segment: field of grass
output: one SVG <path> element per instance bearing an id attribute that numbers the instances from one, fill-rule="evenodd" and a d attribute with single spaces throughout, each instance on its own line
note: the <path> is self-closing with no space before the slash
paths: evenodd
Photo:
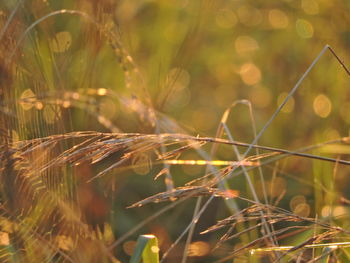
<path id="1" fill-rule="evenodd" d="M 279 1 L 247 0 L 98 0 L 8 0 L 0 2 L 0 262 L 138 262 L 142 254 L 144 263 L 160 262 L 350 262 L 350 178 L 350 70 L 350 2 L 345 0 L 283 0 Z"/>

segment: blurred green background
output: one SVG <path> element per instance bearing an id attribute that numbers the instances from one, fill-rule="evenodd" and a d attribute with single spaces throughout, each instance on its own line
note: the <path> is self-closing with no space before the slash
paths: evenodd
<path id="1" fill-rule="evenodd" d="M 245 99 L 251 102 L 258 132 L 326 44 L 330 45 L 345 64 L 350 65 L 350 0 L 283 0 L 279 1 L 201 0 L 170 0 L 166 1 L 138 0 L 102 0 L 98 1 L 78 0 L 43 0 L 17 1 L 1 1 L 0 25 L 5 31 L 1 31 L 1 59 L 7 62 L 14 53 L 9 63 L 11 83 L 5 93 L 3 104 L 18 116 L 11 124 L 14 139 L 28 139 L 66 132 L 88 130 L 107 132 L 113 131 L 146 133 L 177 132 L 214 137 L 223 113 L 235 101 Z M 349 135 L 350 103 L 349 77 L 328 50 L 304 81 L 300 88 L 260 139 L 259 144 L 288 149 L 293 149 Z M 271 202 L 280 198 L 280 206 L 310 217 L 328 217 L 333 210 L 334 216 L 348 214 L 348 207 L 339 201 L 341 197 L 350 198 L 348 187 L 349 168 L 342 166 L 334 173 L 334 164 L 291 158 L 274 166 L 264 167 L 266 185 L 271 188 L 269 195 Z M 117 215 L 108 219 L 116 238 L 163 206 L 156 204 L 133 210 L 125 210 L 126 206 L 150 195 L 165 190 L 163 181 L 154 182 L 151 176 L 156 174 L 162 166 L 156 165 L 148 170 L 117 170 L 81 191 L 93 192 L 102 197 Z M 190 221 L 194 205 L 192 200 L 153 222 L 139 232 L 150 231 L 158 235 L 164 247 L 169 246 Z M 250 143 L 254 137 L 248 106 L 239 105 L 233 108 L 227 123 L 234 139 Z M 63 14 L 48 18 L 24 35 L 26 29 L 43 16 L 60 9 L 78 10 L 87 13 L 106 30 L 113 31 L 122 48 L 113 50 L 107 37 L 89 20 L 77 15 Z M 204 173 L 204 167 L 172 167 L 175 185 L 180 186 Z M 216 201 L 208 214 L 204 215 L 196 232 L 200 232 L 229 213 L 222 201 Z M 349 149 L 332 149 L 313 153 L 325 156 L 346 158 Z M 231 147 L 222 147 L 215 158 L 226 160 L 234 158 Z M 244 196 L 251 196 L 242 178 L 232 182 L 231 187 L 240 190 Z M 200 257 L 189 257 L 193 261 L 208 260 L 209 249 Z M 206 237 L 196 235 L 194 240 L 214 241 L 218 236 Z M 219 258 L 230 250 L 229 246 L 213 253 Z M 174 263 L 181 254 L 181 243 L 172 258 Z M 183 159 L 199 159 L 194 153 L 188 153 Z M 100 166 L 89 167 L 92 174 L 101 170 Z M 164 121 L 156 125 L 151 108 L 156 111 L 156 119 Z M 262 183 L 256 178 L 255 183 L 258 193 Z M 119 253 L 129 253 L 125 244 Z M 110 185 L 114 186 L 112 197 L 109 191 Z M 338 223 L 347 226 L 347 220 Z M 208 243 L 199 244 L 207 249 Z"/>

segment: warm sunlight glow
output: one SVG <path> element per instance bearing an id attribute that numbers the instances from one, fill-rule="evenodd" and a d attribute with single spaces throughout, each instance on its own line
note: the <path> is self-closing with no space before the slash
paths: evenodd
<path id="1" fill-rule="evenodd" d="M 38 110 L 42 110 L 44 106 L 42 102 L 38 101 L 36 101 L 35 104 L 35 108 Z"/>
<path id="2" fill-rule="evenodd" d="M 97 91 L 97 95 L 102 96 L 108 95 L 107 94 L 108 90 L 104 88 L 99 88 Z"/>
<path id="3" fill-rule="evenodd" d="M 322 217 L 329 217 L 331 214 L 331 207 L 328 205 L 324 205 L 326 206 L 322 207 L 321 213 Z"/>
<path id="4" fill-rule="evenodd" d="M 304 217 L 308 217 L 310 213 L 311 209 L 309 205 L 305 203 L 301 203 L 297 205 L 293 211 L 293 213 L 299 216 Z"/>
<path id="5" fill-rule="evenodd" d="M 258 162 L 244 161 L 237 162 L 239 161 L 230 161 L 214 160 L 210 161 L 204 160 L 164 160 L 163 162 L 167 164 L 178 165 L 204 165 L 223 166 L 231 165 L 236 166 L 257 166 L 261 163 Z"/>
<path id="6" fill-rule="evenodd" d="M 158 249 L 160 248 L 156 246 L 152 246 L 151 249 L 152 252 L 154 253 L 158 253 L 160 249 Z"/>
<path id="7" fill-rule="evenodd" d="M 145 175 L 149 173 L 152 167 L 152 163 L 148 155 L 144 153 L 142 153 L 135 155 L 132 159 L 132 167 L 134 172 L 140 175 Z"/>
<path id="8" fill-rule="evenodd" d="M 128 255 L 132 255 L 133 252 L 136 245 L 136 242 L 134 241 L 128 241 L 124 243 L 123 246 L 123 251 Z"/>
<path id="9" fill-rule="evenodd" d="M 234 43 L 237 54 L 242 55 L 253 52 L 254 51 L 260 48 L 256 40 L 253 38 L 249 36 L 240 36 L 236 38 L 235 43 Z"/>
<path id="10" fill-rule="evenodd" d="M 269 261 L 323 261 L 327 253 L 336 261 L 350 256 L 350 191 L 350 92 L 349 88 L 350 62 L 348 55 L 350 30 L 348 19 L 349 0 L 216 1 L 206 0 L 135 0 L 77 0 L 0 0 L 0 262 L 130 262 L 134 263 L 175 262 L 226 262 L 235 263 Z M 264 251 L 282 250 L 274 255 L 258 254 Z"/>
<path id="11" fill-rule="evenodd" d="M 317 15 L 319 12 L 319 6 L 317 2 L 318 1 L 312 0 L 302 0 L 301 2 L 301 6 L 304 12 L 309 15 Z"/>
<path id="12" fill-rule="evenodd" d="M 333 140 L 341 137 L 341 136 L 338 130 L 336 129 L 328 128 L 330 129 L 326 129 L 323 133 L 324 138 L 327 140 Z M 350 150 L 348 146 L 349 152 Z"/>
<path id="13" fill-rule="evenodd" d="M 261 72 L 260 70 L 255 64 L 251 63 L 247 63 L 243 65 L 242 65 L 239 73 L 244 83 L 248 85 L 254 85 L 260 82 L 261 80 Z"/>
<path id="14" fill-rule="evenodd" d="M 272 96 L 271 91 L 267 88 L 263 86 L 259 85 L 255 85 L 257 86 L 253 86 L 250 91 L 249 98 L 250 100 L 254 106 L 254 107 L 263 108 L 269 106 L 272 100 Z"/>
<path id="15" fill-rule="evenodd" d="M 210 245 L 206 242 L 200 241 L 196 241 L 198 242 L 194 242 L 189 245 L 188 255 L 191 257 L 199 257 L 207 255 L 210 251 Z"/>
<path id="16" fill-rule="evenodd" d="M 322 217 L 331 217 L 338 218 L 338 219 L 345 216 L 349 215 L 349 212 L 348 212 L 346 207 L 344 206 L 339 205 L 337 206 L 331 206 L 327 205 L 322 208 L 321 213 Z"/>
<path id="17" fill-rule="evenodd" d="M 31 109 L 34 105 L 34 103 L 36 100 L 34 92 L 30 89 L 27 89 L 23 91 L 20 97 L 20 104 L 23 109 L 23 110 L 27 110 Z"/>
<path id="18" fill-rule="evenodd" d="M 71 105 L 71 101 L 67 100 L 64 100 L 62 103 L 62 107 L 65 108 L 69 108 Z"/>
<path id="19" fill-rule="evenodd" d="M 313 104 L 313 108 L 315 113 L 319 116 L 323 118 L 324 118 L 328 117 L 331 112 L 332 108 L 332 104 L 330 100 L 327 96 L 323 94 L 320 94 L 314 99 Z"/>
<path id="20" fill-rule="evenodd" d="M 259 25 L 262 21 L 263 18 L 260 10 L 248 5 L 244 5 L 237 9 L 239 21 L 243 24 L 251 27 Z"/>
<path id="21" fill-rule="evenodd" d="M 269 17 L 269 22 L 273 28 L 278 29 L 282 29 L 287 27 L 289 23 L 289 20 L 286 14 L 282 11 L 278 9 L 273 9 L 269 11 L 268 19 Z"/>
<path id="22" fill-rule="evenodd" d="M 234 27 L 236 24 L 238 19 L 237 18 L 237 17 L 233 11 L 229 9 L 223 9 L 219 11 L 215 18 L 215 21 L 218 26 L 222 28 L 228 29 Z"/>
<path id="23" fill-rule="evenodd" d="M 188 86 L 190 82 L 190 75 L 185 69 L 181 68 L 172 68 L 168 73 L 166 77 L 166 86 L 167 86 L 177 92 L 182 90 Z"/>
<path id="24" fill-rule="evenodd" d="M 294 211 L 299 204 L 302 204 L 306 202 L 306 199 L 304 195 L 297 195 L 293 197 L 290 201 L 289 205 L 291 210 Z"/>
<path id="25" fill-rule="evenodd" d="M 226 197 L 225 198 L 225 199 L 229 199 L 238 197 L 239 195 L 239 191 L 231 189 L 229 189 L 224 191 L 223 190 L 222 196 Z"/>
<path id="26" fill-rule="evenodd" d="M 2 232 L 1 230 L 0 235 L 0 245 L 3 246 L 7 246 L 11 243 L 10 242 L 9 234 L 5 232 Z"/>
<path id="27" fill-rule="evenodd" d="M 339 205 L 337 207 L 336 205 L 334 209 L 333 210 L 333 216 L 336 218 L 345 217 L 343 216 L 349 215 L 349 213 L 347 207 Z"/>
<path id="28" fill-rule="evenodd" d="M 299 36 L 303 38 L 310 38 L 313 36 L 314 32 L 314 30 L 312 24 L 306 20 L 302 19 L 298 19 L 296 22 L 296 30 Z"/>

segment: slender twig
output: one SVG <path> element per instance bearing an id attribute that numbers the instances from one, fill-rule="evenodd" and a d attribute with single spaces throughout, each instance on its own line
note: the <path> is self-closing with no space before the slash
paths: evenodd
<path id="1" fill-rule="evenodd" d="M 14 8 L 11 13 L 5 24 L 2 28 L 0 32 L 0 41 L 1 41 L 6 32 L 6 31 L 15 15 L 18 10 L 18 9 L 23 1 L 24 0 L 18 0 L 15 7 Z"/>
<path id="2" fill-rule="evenodd" d="M 347 72 L 347 73 L 350 77 L 350 71 L 346 66 L 344 63 L 338 56 L 333 49 L 334 48 L 332 48 L 328 45 L 327 47 L 338 61 L 346 72 Z"/>

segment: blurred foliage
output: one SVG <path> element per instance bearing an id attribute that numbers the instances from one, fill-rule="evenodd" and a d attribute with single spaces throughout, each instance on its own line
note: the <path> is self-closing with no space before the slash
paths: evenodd
<path id="1" fill-rule="evenodd" d="M 251 102 L 258 132 L 326 44 L 330 45 L 349 67 L 350 41 L 350 2 L 345 0 L 303 0 L 259 1 L 247 0 L 101 0 L 97 1 L 77 0 L 8 0 L 0 2 L 0 54 L 1 144 L 77 131 L 157 133 L 170 132 L 214 137 L 223 113 L 235 101 L 245 99 Z M 151 162 L 147 156 L 136 156 L 129 167 L 121 167 L 92 182 L 87 182 L 121 156 L 116 154 L 103 164 L 91 165 L 83 163 L 75 168 L 69 167 L 49 172 L 49 184 L 67 200 L 79 201 L 76 209 L 85 213 L 85 223 L 111 237 L 102 237 L 114 241 L 163 206 L 155 204 L 126 211 L 127 206 L 148 196 L 165 190 L 165 183 L 151 179 L 163 168 Z M 330 52 L 326 52 L 260 140 L 259 144 L 288 149 L 294 149 L 349 135 L 350 105 L 349 77 Z M 263 166 L 265 181 L 254 177 L 253 181 L 258 195 L 262 197 L 262 185 L 266 184 L 269 201 L 303 216 L 323 218 L 348 228 L 349 167 L 292 157 L 277 163 Z M 190 222 L 194 207 L 194 201 L 188 201 L 148 224 L 115 250 L 116 257 L 124 262 L 128 259 L 138 234 L 150 232 L 158 237 L 161 251 L 165 251 Z M 238 240 L 211 253 L 209 248 L 219 235 L 203 236 L 196 234 L 231 213 L 222 201 L 216 200 L 201 217 L 190 250 L 189 262 L 207 262 L 224 256 L 246 238 L 254 239 L 254 235 Z M 226 124 L 236 141 L 250 142 L 255 138 L 248 106 L 239 104 L 233 108 Z M 202 166 L 171 166 L 175 186 L 180 186 L 206 172 Z M 92 250 L 85 255 L 76 255 L 74 262 L 96 262 L 98 247 L 94 240 L 80 244 L 82 249 Z M 314 150 L 313 154 L 346 159 L 350 148 L 330 148 L 323 151 Z M 70 251 L 74 241 L 66 232 L 56 236 L 56 244 L 62 251 Z M 238 190 L 245 196 L 252 197 L 242 177 L 230 181 L 231 187 Z M 222 146 L 213 158 L 229 160 L 235 158 L 230 147 Z M 0 244 L 11 250 L 5 228 L 7 220 L 1 219 Z M 89 15 L 63 13 L 49 17 L 39 23 L 39 19 L 60 9 L 78 10 Z M 184 245 L 183 240 L 169 257 L 169 262 L 179 262 Z M 39 162 L 48 162 L 57 149 L 38 154 Z M 183 159 L 201 159 L 194 150 L 183 154 Z M 68 149 L 71 145 L 67 142 L 59 149 Z M 304 238 L 285 241 L 298 243 Z M 29 160 L 37 160 L 35 151 Z M 247 204 L 238 202 L 241 207 Z"/>

